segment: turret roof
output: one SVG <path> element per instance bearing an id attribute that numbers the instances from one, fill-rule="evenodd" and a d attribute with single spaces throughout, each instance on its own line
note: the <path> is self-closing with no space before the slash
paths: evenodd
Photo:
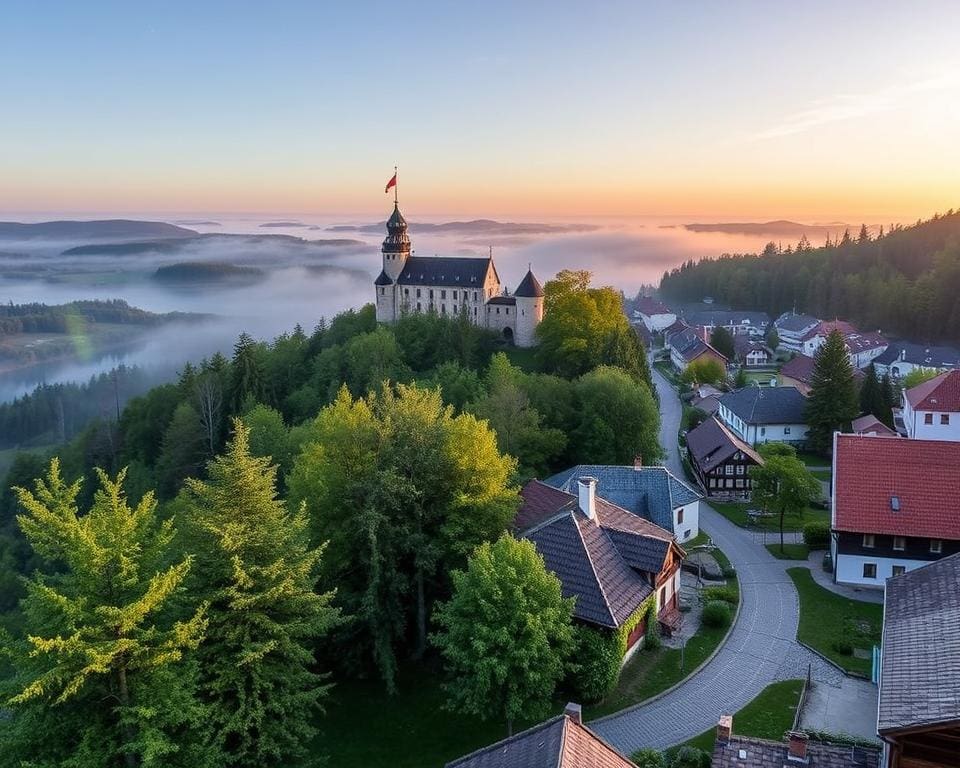
<path id="1" fill-rule="evenodd" d="M 516 290 L 513 296 L 522 297 L 544 297 L 544 292 L 542 286 L 529 268 L 528 271 Z"/>

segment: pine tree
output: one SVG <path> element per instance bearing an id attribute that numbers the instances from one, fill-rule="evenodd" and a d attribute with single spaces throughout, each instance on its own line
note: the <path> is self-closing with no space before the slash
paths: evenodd
<path id="1" fill-rule="evenodd" d="M 276 467 L 267 459 L 250 455 L 248 429 L 237 419 L 233 440 L 227 444 L 226 453 L 210 463 L 208 482 L 187 481 L 188 540 L 198 554 L 194 588 L 210 602 L 208 636 L 199 653 L 202 672 L 199 692 L 209 707 L 209 739 L 222 754 L 223 766 L 284 766 L 302 759 L 315 732 L 312 723 L 329 689 L 324 675 L 314 672 L 313 645 L 339 621 L 339 610 L 331 606 L 332 593 L 316 593 L 316 573 L 323 550 L 309 548 L 307 516 L 302 506 L 291 514 L 276 496 Z"/>
<path id="2" fill-rule="evenodd" d="M 24 604 L 27 640 L 7 645 L 18 677 L 8 683 L 14 692 L 7 702 L 14 715 L 0 729 L 0 751 L 6 759 L 21 765 L 119 766 L 211 766 L 210 753 L 201 747 L 198 732 L 202 714 L 193 697 L 194 664 L 183 657 L 198 647 L 205 629 L 204 607 L 189 607 L 184 622 L 172 619 L 174 604 L 192 566 L 189 556 L 173 562 L 171 546 L 175 533 L 171 519 L 160 522 L 153 494 L 147 494 L 131 509 L 123 492 L 124 470 L 113 481 L 98 469 L 100 484 L 89 512 L 81 515 L 76 504 L 81 482 L 65 483 L 54 458 L 45 479 L 37 480 L 34 491 L 15 489 L 24 513 L 17 519 L 27 541 L 52 568 L 31 578 Z"/>
<path id="3" fill-rule="evenodd" d="M 857 388 L 844 339 L 839 331 L 834 330 L 828 336 L 826 341 L 815 356 L 811 388 L 807 403 L 808 440 L 812 449 L 826 454 L 831 450 L 833 432 L 848 427 L 859 411 Z"/>
<path id="4" fill-rule="evenodd" d="M 878 377 L 873 362 L 865 369 L 865 377 L 860 388 L 860 405 L 862 413 L 875 415 L 880 421 L 886 424 L 892 423 L 892 412 L 883 385 Z"/>
<path id="5" fill-rule="evenodd" d="M 894 424 L 892 408 L 899 406 L 899 395 L 893 383 L 889 373 L 885 373 L 881 380 L 881 392 L 883 396 L 885 405 L 885 414 L 890 419 L 883 422 L 893 429 Z"/>

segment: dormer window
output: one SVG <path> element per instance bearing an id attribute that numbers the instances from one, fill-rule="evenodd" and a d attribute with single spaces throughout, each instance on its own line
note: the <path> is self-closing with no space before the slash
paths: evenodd
<path id="1" fill-rule="evenodd" d="M 890 497 L 890 507 L 893 512 L 899 512 L 901 508 L 900 497 L 895 495 Z"/>

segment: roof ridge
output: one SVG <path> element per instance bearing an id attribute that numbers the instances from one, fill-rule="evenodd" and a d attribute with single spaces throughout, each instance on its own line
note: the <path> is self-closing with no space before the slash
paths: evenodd
<path id="1" fill-rule="evenodd" d="M 619 623 L 609 602 L 602 582 L 593 561 L 589 548 L 586 543 L 580 528 L 580 523 L 575 512 L 571 512 L 574 524 L 576 529 L 599 590 L 612 621 L 614 627 L 619 627 Z M 614 545 L 614 549 L 619 557 L 619 552 Z M 584 519 L 587 519 L 584 515 Z"/>
<path id="2" fill-rule="evenodd" d="M 633 765 L 632 760 L 609 743 L 591 729 L 587 724 L 581 722 L 575 725 L 577 725 L 585 731 L 598 742 L 604 746 L 607 750 L 626 762 L 629 765 Z"/>
<path id="3" fill-rule="evenodd" d="M 477 755 L 500 747 L 538 730 L 542 730 L 559 720 L 568 716 L 562 713 L 531 727 L 493 743 L 477 749 L 446 764 L 446 766 L 454 766 L 467 760 Z"/>

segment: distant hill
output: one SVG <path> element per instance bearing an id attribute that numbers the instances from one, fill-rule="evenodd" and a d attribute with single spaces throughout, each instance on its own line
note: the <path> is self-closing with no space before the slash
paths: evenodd
<path id="1" fill-rule="evenodd" d="M 467 221 L 456 221 L 439 224 L 413 222 L 408 225 L 410 232 L 418 233 L 477 235 L 487 234 L 500 235 L 528 235 L 559 234 L 599 230 L 599 226 L 584 224 L 576 224 L 562 225 L 558 224 L 501 222 L 484 219 Z M 385 232 L 386 221 L 374 224 L 362 225 L 339 225 L 327 227 L 327 231 L 336 232 L 359 232 L 367 234 L 380 234 Z"/>
<path id="2" fill-rule="evenodd" d="M 217 262 L 185 262 L 159 267 L 152 277 L 160 282 L 183 285 L 202 285 L 219 284 L 247 285 L 262 281 L 266 276 L 266 271 L 257 268 Z"/>
<path id="3" fill-rule="evenodd" d="M 197 245 L 213 246 L 222 244 L 227 246 L 280 244 L 297 247 L 351 247 L 368 245 L 361 240 L 344 238 L 336 238 L 308 240 L 290 235 L 273 234 L 267 235 L 251 235 L 214 233 L 202 234 L 195 233 L 192 237 L 159 239 L 119 243 L 75 246 L 62 252 L 63 256 L 98 255 L 129 256 L 148 253 L 175 254 Z"/>
<path id="4" fill-rule="evenodd" d="M 102 239 L 107 240 L 119 240 L 139 238 L 183 238 L 197 236 L 197 231 L 162 222 L 115 219 L 111 220 L 74 221 L 69 220 L 34 223 L 0 222 L 0 239 L 13 239 L 17 240 L 30 239 L 82 240 Z"/>
<path id="5" fill-rule="evenodd" d="M 289 221 L 277 221 L 275 222 L 267 222 L 259 225 L 260 228 L 309 228 L 314 229 L 310 225 L 299 222 Z"/>
<path id="6" fill-rule="evenodd" d="M 0 339 L 19 334 L 54 333 L 70 333 L 72 324 L 78 319 L 90 324 L 152 326 L 176 320 L 201 318 L 206 316 L 177 312 L 162 314 L 154 313 L 132 306 L 122 299 L 107 300 L 82 300 L 59 305 L 50 305 L 41 303 L 19 304 L 0 304 Z"/>
<path id="7" fill-rule="evenodd" d="M 925 343 L 943 341 L 960 342 L 960 212 L 950 211 L 909 227 L 895 225 L 881 236 L 849 236 L 834 238 L 831 246 L 782 251 L 770 246 L 761 254 L 727 254 L 684 264 L 663 276 L 660 286 L 661 295 L 675 301 L 700 301 L 706 295 L 737 309 L 761 310 L 775 316 L 792 308 L 824 318 L 848 319 L 863 329 L 877 330 Z"/>
<path id="8" fill-rule="evenodd" d="M 809 225 L 787 220 L 777 220 L 768 222 L 754 223 L 749 222 L 739 223 L 720 223 L 708 224 L 700 223 L 684 224 L 683 228 L 693 232 L 708 233 L 718 233 L 798 238 L 803 235 L 812 240 L 824 240 L 828 234 L 832 236 L 842 232 L 849 226 L 841 223 L 826 225 Z"/>

